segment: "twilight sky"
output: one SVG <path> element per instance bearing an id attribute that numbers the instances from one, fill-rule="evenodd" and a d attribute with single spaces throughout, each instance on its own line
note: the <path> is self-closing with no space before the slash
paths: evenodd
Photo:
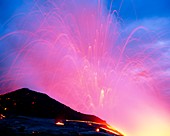
<path id="1" fill-rule="evenodd" d="M 129 0 L 114 0 L 112 6 L 113 4 L 112 9 L 120 10 L 120 15 L 123 19 L 132 20 L 137 20 L 146 18 L 161 17 L 166 17 L 166 18 L 170 17 L 170 7 L 169 9 L 170 1 L 168 0 Z M 0 21 L 1 23 L 7 19 L 13 14 L 15 10 L 21 6 L 23 2 L 23 0 L 1 0 L 0 3 Z M 108 8 L 110 8 L 110 4 L 112 0 L 104 0 L 104 2 Z"/>
<path id="2" fill-rule="evenodd" d="M 135 20 L 146 18 L 161 17 L 170 17 L 170 7 L 169 9 L 170 1 L 168 0 L 154 0 L 156 1 L 148 0 L 115 0 L 113 6 L 113 8 L 118 10 L 120 9 L 120 15 L 122 17 L 125 19 L 125 18 Z M 121 10 L 119 5 L 122 5 Z M 108 1 L 108 7 L 110 3 Z M 110 1 L 112 0 L 108 0 Z"/>
<path id="3" fill-rule="evenodd" d="M 168 0 L 117 0 L 113 0 L 113 3 L 109 0 L 103 0 L 105 7 L 109 10 L 111 3 L 112 3 L 112 10 L 117 10 L 120 18 L 121 34 L 122 38 L 125 34 L 125 37 L 135 28 L 139 26 L 143 26 L 155 35 L 156 39 L 154 44 L 148 46 L 155 49 L 160 51 L 156 55 L 160 57 L 160 58 L 157 63 L 157 66 L 153 66 L 154 71 L 157 76 L 163 80 L 166 78 L 167 81 L 169 81 L 170 75 L 170 65 L 169 61 L 170 55 L 170 8 L 170 1 Z M 12 16 L 15 15 L 16 11 L 19 10 L 25 1 L 23 0 L 0 0 L 0 36 L 3 36 L 4 34 L 14 30 L 16 30 L 15 25 L 8 27 L 8 19 L 11 19 Z M 150 41 L 147 41 L 147 40 L 142 42 L 143 49 L 147 47 Z M 0 52 L 3 53 L 5 49 L 6 50 L 9 48 L 5 46 L 1 46 Z M 165 89 L 168 94 L 170 93 L 169 87 L 165 87 L 167 88 Z M 158 66 L 159 66 L 164 70 L 159 70 Z M 24 13 L 26 9 L 22 10 Z M 168 99 L 170 99 L 169 96 Z M 135 46 L 134 49 L 135 51 Z"/>
<path id="4" fill-rule="evenodd" d="M 74 0 L 78 3 L 65 2 L 59 6 L 58 1 L 49 0 L 46 4 L 46 0 L 0 0 L 0 93 L 4 93 L 9 86 L 8 92 L 12 88 L 28 87 L 48 94 L 67 105 L 80 111 L 98 115 L 125 130 L 131 136 L 143 136 L 146 131 L 147 135 L 161 136 L 170 135 L 169 121 L 168 123 L 170 108 L 170 45 L 170 0 L 113 0 L 113 3 L 109 0 L 102 0 L 108 12 L 112 3 L 111 11 L 117 10 L 118 14 L 118 23 L 108 19 L 108 16 L 100 17 L 100 13 L 96 14 L 97 0 Z M 155 131 L 147 131 L 149 127 Z M 151 121 L 143 122 L 147 118 Z M 26 7 L 23 3 L 27 3 Z"/>

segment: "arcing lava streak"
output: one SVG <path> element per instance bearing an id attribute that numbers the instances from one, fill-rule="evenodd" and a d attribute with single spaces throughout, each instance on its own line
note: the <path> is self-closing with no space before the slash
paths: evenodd
<path id="1" fill-rule="evenodd" d="M 121 130 L 128 136 L 166 136 L 170 135 L 170 121 L 169 110 L 167 105 L 168 101 L 164 90 L 168 90 L 168 86 L 169 76 L 162 76 L 166 68 L 161 60 L 165 60 L 167 56 L 162 57 L 162 51 L 168 46 L 156 47 L 158 41 L 155 34 L 152 33 L 146 28 L 142 26 L 135 28 L 128 34 L 121 33 L 121 25 L 115 16 L 118 11 L 106 12 L 101 2 L 96 0 L 78 1 L 79 0 L 72 1 L 38 0 L 36 1 L 26 2 L 24 6 L 20 8 L 16 14 L 8 20 L 5 24 L 1 26 L 3 33 L 0 38 L 0 89 L 1 93 L 14 90 L 23 87 L 27 87 L 39 91 L 44 92 L 65 104 L 79 111 L 97 115 Z"/>

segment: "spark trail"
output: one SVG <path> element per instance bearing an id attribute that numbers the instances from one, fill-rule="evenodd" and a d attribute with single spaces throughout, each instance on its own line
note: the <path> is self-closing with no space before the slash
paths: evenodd
<path id="1" fill-rule="evenodd" d="M 163 61 L 168 60 L 169 56 L 162 57 L 162 51 L 169 49 L 167 45 L 157 47 L 158 40 L 157 35 L 153 33 L 143 26 L 139 26 L 127 34 L 121 33 L 121 23 L 116 19 L 117 11 L 107 12 L 102 4 L 102 1 L 91 0 L 81 2 L 77 0 L 73 1 L 37 0 L 38 1 L 25 2 L 24 6 L 19 9 L 17 13 L 1 26 L 3 33 L 0 38 L 0 71 L 1 75 L 0 82 L 0 92 L 2 93 L 14 90 L 22 87 L 26 87 L 46 93 L 57 100 L 81 112 L 94 114 L 104 119 L 123 132 L 128 136 L 142 136 L 147 135 L 162 136 L 166 136 L 170 135 L 170 120 L 167 96 L 165 94 L 169 87 L 169 76 L 163 76 L 159 73 L 164 73 L 169 65 L 165 67 Z"/>

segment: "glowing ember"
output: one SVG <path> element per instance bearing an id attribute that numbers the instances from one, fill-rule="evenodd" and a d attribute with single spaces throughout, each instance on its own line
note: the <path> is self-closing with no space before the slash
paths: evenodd
<path id="1" fill-rule="evenodd" d="M 3 119 L 7 117 L 2 114 L 0 114 L 0 119 Z"/>
<path id="2" fill-rule="evenodd" d="M 64 124 L 65 123 L 59 122 L 57 122 L 56 125 L 63 126 Z"/>
<path id="3" fill-rule="evenodd" d="M 167 91 L 170 88 L 169 83 L 169 55 L 163 52 L 169 49 L 168 45 L 158 39 L 159 35 L 155 35 L 141 25 L 129 32 L 122 33 L 121 25 L 115 16 L 117 12 L 115 11 L 107 13 L 100 0 L 89 1 L 83 0 L 68 1 L 42 0 L 37 0 L 32 2 L 26 2 L 24 7 L 20 8 L 20 11 L 6 23 L 2 26 L 9 29 L 4 31 L 0 38 L 0 71 L 1 75 L 0 82 L 0 91 L 4 94 L 4 90 L 9 91 L 15 90 L 22 87 L 27 87 L 34 90 L 38 90 L 45 93 L 80 112 L 94 114 L 104 119 L 110 123 L 128 136 L 142 136 L 147 135 L 162 136 L 166 136 L 170 135 L 170 124 L 169 108 L 167 105 L 169 102 Z"/>
<path id="4" fill-rule="evenodd" d="M 98 128 L 97 127 L 96 132 L 99 132 L 101 130 Z"/>

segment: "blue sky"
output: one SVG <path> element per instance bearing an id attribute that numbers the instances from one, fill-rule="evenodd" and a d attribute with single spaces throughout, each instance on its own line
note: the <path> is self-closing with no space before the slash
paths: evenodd
<path id="1" fill-rule="evenodd" d="M 112 10 L 116 9 L 119 13 L 119 16 L 122 18 L 123 22 L 123 31 L 126 31 L 127 33 L 131 31 L 136 27 L 141 25 L 144 26 L 150 30 L 154 31 L 156 33 L 161 33 L 161 41 L 157 41 L 160 43 L 164 43 L 169 44 L 170 38 L 170 0 L 120 0 L 103 0 L 104 3 L 107 9 L 111 8 L 110 7 L 111 2 L 113 1 L 112 6 Z M 20 8 L 25 1 L 23 0 L 0 0 L 0 31 L 1 29 L 0 35 L 2 35 L 4 31 L 4 29 L 8 29 L 9 28 L 4 28 L 3 24 L 14 14 L 16 10 L 20 9 Z M 170 52 L 166 52 L 167 55 Z"/>
<path id="2" fill-rule="evenodd" d="M 3 21 L 5 21 L 9 18 L 14 14 L 15 10 L 17 10 L 17 8 L 19 8 L 22 4 L 22 0 L 0 0 L 0 22 L 1 24 L 5 22 Z"/>
<path id="3" fill-rule="evenodd" d="M 167 49 L 160 53 L 159 55 L 164 58 L 170 58 L 170 51 L 169 47 L 170 41 L 170 0 L 119 0 L 113 0 L 112 7 L 111 9 L 114 10 L 116 9 L 118 12 L 123 21 L 122 25 L 123 27 L 122 31 L 126 33 L 130 33 L 134 28 L 140 26 L 144 26 L 150 30 L 161 34 L 158 34 L 159 39 L 158 39 L 155 47 L 153 48 L 159 48 L 163 46 L 167 48 Z M 6 31 L 10 31 L 9 28 L 4 27 L 3 24 L 11 17 L 15 14 L 16 10 L 21 9 L 19 8 L 23 5 L 23 1 L 25 2 L 25 0 L 4 0 L 0 0 L 0 35 L 2 36 L 4 32 L 4 30 Z M 167 65 L 165 66 L 166 68 L 165 73 L 161 73 L 161 74 L 165 74 L 169 76 L 170 74 L 169 62 L 166 60 L 168 62 L 161 62 L 161 65 Z M 108 11 L 112 0 L 103 0 L 104 3 Z"/>
<path id="4" fill-rule="evenodd" d="M 112 3 L 112 10 L 117 10 L 119 14 L 119 16 L 123 21 L 123 25 L 130 30 L 131 28 L 136 27 L 140 25 L 145 25 L 143 26 L 147 27 L 152 30 L 158 30 L 169 29 L 170 23 L 170 1 L 168 0 L 122 0 L 103 0 L 103 4 L 104 3 L 106 8 L 109 10 L 111 3 Z M 15 14 L 16 10 L 20 9 L 20 8 L 23 4 L 26 1 L 22 0 L 0 0 L 0 26 L 4 24 L 11 16 Z M 3 28 L 1 26 L 2 31 L 1 32 L 3 31 Z"/>
<path id="5" fill-rule="evenodd" d="M 42 4 L 41 2 L 47 1 L 45 0 L 0 0 L 0 78 L 0 93 L 5 90 L 6 88 L 3 90 L 2 86 L 8 87 L 8 85 L 10 89 L 10 82 L 12 83 L 11 87 L 25 86 L 27 87 L 27 86 L 44 90 L 44 88 L 48 87 L 47 91 L 51 91 L 51 88 L 55 89 L 53 90 L 58 90 L 57 87 L 56 83 L 63 83 L 63 82 L 58 80 L 61 76 L 61 79 L 65 79 L 65 71 L 61 72 L 60 71 L 60 69 L 64 68 L 64 70 L 68 70 L 63 66 L 67 66 L 67 60 L 66 62 L 62 64 L 63 61 L 65 57 L 61 56 L 64 55 L 68 55 L 69 58 L 69 54 L 66 54 L 67 52 L 71 54 L 70 50 L 71 49 L 66 46 L 71 44 L 67 44 L 65 45 L 61 40 L 61 45 L 64 45 L 63 49 L 59 47 L 55 50 L 53 50 L 57 52 L 54 53 L 51 49 L 56 49 L 54 48 L 48 48 L 49 46 L 44 45 L 44 41 L 49 38 L 49 42 L 54 37 L 55 41 L 54 43 L 55 43 L 52 47 L 57 47 L 56 45 L 56 41 L 60 41 L 58 39 L 60 32 L 60 23 L 63 24 L 59 21 L 60 19 L 56 18 L 58 19 L 53 21 L 53 17 L 51 22 L 52 26 L 47 25 L 48 27 L 47 28 L 45 23 L 46 16 L 44 16 L 41 20 L 41 16 L 47 14 L 42 14 L 48 12 L 45 10 L 48 10 L 52 8 L 50 6 L 46 8 L 46 5 Z M 119 63 L 121 68 L 121 64 L 125 66 L 120 71 L 120 75 L 131 76 L 132 74 L 132 81 L 133 79 L 135 83 L 141 83 L 143 88 L 151 88 L 150 90 L 152 91 L 152 86 L 151 79 L 155 80 L 153 87 L 154 91 L 155 91 L 154 85 L 158 86 L 159 90 L 158 94 L 160 93 L 165 98 L 170 110 L 170 104 L 169 106 L 170 100 L 170 48 L 170 0 L 113 0 L 111 10 L 117 10 L 120 23 L 117 23 L 119 28 L 120 25 L 120 31 L 118 27 L 118 33 L 116 30 L 116 35 L 118 38 L 115 45 L 114 44 L 114 42 L 115 34 L 108 38 L 109 40 L 110 41 L 105 44 L 106 48 L 108 44 L 114 45 L 114 46 L 112 50 L 110 51 L 113 51 L 113 55 L 111 58 L 115 59 L 115 63 L 117 61 L 116 58 L 120 59 Z M 84 32 L 84 26 L 85 25 L 79 26 L 83 27 L 82 29 L 78 29 L 77 32 L 80 30 L 81 36 L 83 38 L 82 42 L 80 37 L 80 43 L 85 43 L 87 39 L 87 36 L 91 37 L 92 37 L 94 41 L 95 44 L 96 42 L 96 38 L 93 38 L 94 34 L 98 35 L 97 30 L 101 28 L 102 28 L 102 24 L 96 28 L 92 26 L 94 26 L 99 23 L 93 23 L 95 24 L 88 28 L 94 28 L 93 33 L 90 33 L 91 29 L 87 30 L 88 34 L 86 37 L 86 26 Z M 76 72 L 81 74 L 82 73 L 82 76 L 77 75 L 73 81 L 75 81 L 79 79 L 78 77 L 83 77 L 81 81 L 85 81 L 86 81 L 86 75 L 84 79 L 84 75 L 86 74 L 86 68 L 89 64 L 88 59 L 87 60 L 87 64 L 85 60 L 85 65 L 79 66 L 79 60 L 83 61 L 86 56 L 82 58 L 76 58 L 78 55 L 73 54 L 73 60 L 75 55 L 75 62 L 78 61 L 75 68 L 81 69 L 82 68 L 84 69 L 83 72 Z M 45 7 L 44 11 L 46 12 L 37 12 L 40 13 L 39 19 L 34 17 L 38 17 L 33 14 L 31 17 L 27 16 L 30 12 L 34 11 L 30 6 L 30 5 L 23 6 L 24 2 L 28 3 L 33 1 L 34 2 L 40 1 L 40 4 L 35 6 L 34 8 L 38 8 L 41 11 L 41 5 L 43 10 L 44 6 Z M 84 8 L 84 2 L 86 5 L 86 1 L 91 7 L 91 4 L 93 7 L 93 3 L 88 3 L 89 2 L 94 2 L 96 5 L 96 0 L 74 0 L 78 3 L 75 8 L 83 10 L 82 5 Z M 98 73 L 92 74 L 93 70 L 93 66 L 91 71 L 90 66 L 89 69 L 88 67 L 89 71 L 88 75 L 91 77 L 91 75 L 100 75 L 101 71 L 103 71 L 103 66 L 105 69 L 105 63 L 104 61 L 99 70 L 98 69 L 98 67 L 100 63 L 95 63 L 94 65 L 94 69 L 95 71 L 95 67 L 99 73 L 100 74 L 95 74 Z M 72 81 L 72 77 L 70 76 L 69 76 L 66 81 L 65 80 L 64 83 L 69 83 L 67 87 L 74 88 L 79 91 L 79 89 L 75 88 L 78 87 L 82 85 L 77 85 L 77 83 L 73 83 L 73 85 L 68 81 Z M 66 25 L 69 27 L 65 27 L 65 25 L 61 25 L 61 27 L 68 28 L 71 30 L 67 29 L 69 34 L 70 31 L 71 38 L 72 37 L 74 37 L 74 32 L 72 28 L 72 23 L 70 26 L 70 23 L 66 21 L 68 18 L 65 19 Z M 143 26 L 150 31 L 142 31 L 140 34 L 140 31 L 131 36 L 129 36 L 135 29 L 139 27 L 139 26 Z M 28 30 L 28 32 L 35 32 L 42 24 L 42 28 L 38 31 L 37 35 L 32 38 L 32 34 L 28 33 L 29 34 L 27 36 L 24 32 Z M 90 85 L 87 85 L 90 89 L 92 88 L 93 90 L 93 85 L 96 86 L 96 77 L 98 76 L 95 76 L 95 83 L 91 85 L 91 81 L 92 81 L 93 77 L 88 79 L 90 79 L 87 83 L 85 82 L 85 86 L 89 83 Z M 116 65 L 112 65 L 112 60 L 110 64 L 110 57 L 109 59 L 109 64 L 107 68 L 106 66 L 106 70 L 112 68 L 111 71 L 114 71 L 114 69 L 117 69 L 117 64 Z M 103 1 L 108 12 L 111 2 L 111 0 L 100 0 Z M 86 53 L 83 54 L 87 55 L 90 54 L 89 56 L 91 56 L 91 47 L 91 42 L 89 42 L 90 44 L 85 44 L 85 48 L 86 46 L 90 52 Z M 108 32 L 112 34 L 113 34 L 113 27 L 105 27 L 107 28 L 105 29 L 110 28 L 109 31 L 101 31 L 101 35 L 102 34 L 106 32 L 106 37 Z M 129 60 L 133 60 L 134 58 L 136 63 L 137 62 L 140 63 L 131 67 L 130 63 L 126 64 Z M 16 13 L 22 13 L 22 12 L 26 13 L 28 12 L 28 14 L 22 14 L 21 17 L 16 16 L 18 17 L 12 18 L 12 17 L 18 10 L 20 11 Z M 115 80 L 114 79 L 119 74 L 119 70 L 117 70 L 118 74 L 115 74 L 116 76 L 109 75 L 111 73 L 115 73 L 113 72 L 108 71 L 108 75 L 114 78 L 113 79 L 111 83 Z M 91 17 L 88 16 L 87 21 L 88 26 L 92 25 Z M 66 11 L 66 13 L 73 10 L 71 6 L 71 9 L 69 3 L 67 3 L 66 7 L 70 8 L 70 10 Z M 83 24 L 86 20 L 84 18 L 80 18 L 81 21 L 77 21 Z M 58 60 L 60 61 L 61 65 L 63 65 L 62 67 L 57 70 L 56 69 L 56 67 L 59 67 Z M 62 7 L 61 9 L 57 10 L 57 14 L 58 12 L 59 11 L 63 11 L 67 8 Z M 71 68 L 73 72 L 73 74 L 70 71 L 71 75 L 74 75 L 74 72 L 78 69 Z M 135 90 L 131 91 L 129 90 L 130 93 L 134 93 L 132 92 L 138 93 L 138 91 L 136 91 L 136 87 L 135 86 Z M 60 0 L 48 0 L 50 1 L 54 1 L 55 5 Z M 15 32 L 18 30 L 25 31 L 20 33 L 17 34 Z M 80 87 L 80 90 L 85 91 L 84 90 L 84 88 L 88 91 L 89 91 L 86 87 L 83 88 Z M 104 56 L 101 60 L 101 61 L 105 60 L 105 55 L 105 51 L 103 55 Z M 104 83 L 108 81 L 112 80 L 112 78 L 108 78 L 108 80 L 104 81 Z M 64 11 L 61 17 L 66 16 Z M 10 36 L 10 32 L 14 32 L 11 37 Z M 114 48 L 115 46 L 119 46 L 120 44 L 120 48 Z M 104 95 L 101 95 L 102 100 L 103 102 Z M 58 35 L 57 40 L 55 39 L 55 35 Z M 124 113 L 119 115 L 124 115 L 127 113 L 122 112 L 120 113 Z M 1 38 L 6 34 L 8 35 L 4 38 Z M 109 84 L 108 92 L 110 92 L 110 86 Z M 114 81 L 116 81 L 116 86 L 118 86 L 117 80 Z M 124 94 L 123 97 L 123 103 L 125 102 L 124 98 Z M 117 79 L 121 81 L 121 78 L 120 77 Z M 11 17 L 11 21 L 7 22 Z M 101 45 L 102 42 L 100 42 L 100 38 L 98 38 Z M 119 50 L 120 49 L 120 54 L 119 51 L 118 52 L 118 54 L 116 51 Z M 113 86 L 114 90 L 117 90 L 114 88 L 118 88 Z M 33 46 L 38 43 L 38 46 Z M 64 47 L 66 47 L 67 50 L 65 51 Z M 101 91 L 101 94 L 104 94 L 103 91 Z M 74 49 L 78 48 L 75 44 L 75 46 L 77 48 L 72 48 Z M 91 61 L 93 58 L 89 57 Z M 137 96 L 141 95 L 140 94 L 140 93 L 136 95 Z M 66 1 L 71 1 L 72 0 L 64 0 Z M 81 48 L 81 44 L 78 44 L 80 47 Z M 56 58 L 56 56 L 60 57 L 61 58 Z M 126 70 L 126 66 L 129 66 L 127 69 Z M 49 87 L 47 84 L 50 82 Z M 150 92 L 149 95 L 153 93 L 153 92 Z M 28 47 L 27 49 L 27 45 L 31 45 Z M 127 45 L 125 49 L 124 50 L 125 45 Z M 46 66 L 43 69 L 42 66 Z M 48 68 L 49 65 L 50 70 L 46 68 Z M 121 72 L 125 70 L 125 73 Z M 131 117 L 127 119 L 131 120 Z M 80 8 L 79 8 L 79 3 L 80 5 L 81 3 Z M 55 12 L 53 15 L 56 16 Z M 123 91 L 122 92 L 124 93 L 124 89 L 122 89 Z M 34 5 L 36 4 L 32 3 L 30 3 Z M 70 21 L 73 22 L 74 19 Z M 41 46 L 43 48 L 38 48 Z M 110 45 L 109 47 L 108 51 L 110 49 Z M 38 60 L 40 60 L 41 58 L 42 62 Z M 105 85 L 103 89 L 101 90 L 105 89 Z M 106 21 L 108 25 L 110 22 L 109 23 Z M 43 41 L 43 44 L 40 42 Z M 56 71 L 59 71 L 58 74 Z M 63 76 L 64 73 L 64 78 L 62 78 Z M 95 94 L 96 97 L 96 93 L 91 93 Z M 77 14 L 77 10 L 75 10 L 76 12 Z M 47 29 L 49 28 L 49 32 Z M 151 38 L 149 37 L 151 34 Z M 52 55 L 52 57 L 48 58 Z M 61 85 L 61 89 L 63 85 Z M 129 94 L 126 96 L 130 96 Z M 143 103 L 143 99 L 139 99 L 142 100 Z M 98 48 L 94 48 L 97 49 L 98 51 Z M 72 56 L 71 59 L 69 60 L 72 60 Z M 83 92 L 84 93 L 79 93 L 81 94 L 85 93 Z M 152 125 L 151 128 L 153 129 Z M 96 19 L 95 16 L 94 19 Z M 122 86 L 119 87 L 122 88 Z M 146 125 L 148 125 L 147 122 Z M 148 127 L 147 130 L 149 130 Z M 25 7 L 27 8 L 22 8 Z M 53 12 L 53 7 L 52 10 Z M 74 27 L 74 22 L 73 25 Z M 76 39 L 75 42 L 76 44 Z M 135 42 L 132 41 L 134 40 Z M 58 63 L 53 63 L 56 62 Z M 9 86 L 8 84 L 9 81 Z M 130 84 L 131 86 L 131 81 Z M 107 82 L 106 85 L 107 87 Z M 146 92 L 147 94 L 147 89 Z M 142 94 L 143 96 L 143 91 Z M 117 93 L 112 93 L 115 94 Z M 66 99 L 68 98 L 67 96 Z M 143 106 L 142 109 L 143 111 Z M 144 112 L 139 112 L 142 113 Z M 142 131 L 145 132 L 147 131 Z M 139 58 L 139 62 L 138 61 Z"/>
<path id="6" fill-rule="evenodd" d="M 120 15 L 124 20 L 129 19 L 133 20 L 146 18 L 159 17 L 170 17 L 170 1 L 168 0 L 129 0 L 113 0 L 112 9 L 116 9 L 119 10 L 120 8 Z M 15 10 L 21 6 L 23 2 L 23 0 L 0 0 L 0 21 L 1 23 L 5 21 L 7 19 L 13 14 Z M 104 2 L 109 9 L 110 5 L 110 4 L 112 0 L 104 0 Z"/>
<path id="7" fill-rule="evenodd" d="M 113 4 L 112 9 L 116 9 L 119 10 L 120 8 L 120 16 L 124 19 L 133 19 L 131 20 L 138 19 L 146 18 L 157 17 L 170 17 L 170 1 L 168 0 L 135 0 L 114 0 L 112 6 Z M 107 3 L 107 7 L 110 7 L 111 0 L 106 1 L 108 2 L 104 1 Z"/>

